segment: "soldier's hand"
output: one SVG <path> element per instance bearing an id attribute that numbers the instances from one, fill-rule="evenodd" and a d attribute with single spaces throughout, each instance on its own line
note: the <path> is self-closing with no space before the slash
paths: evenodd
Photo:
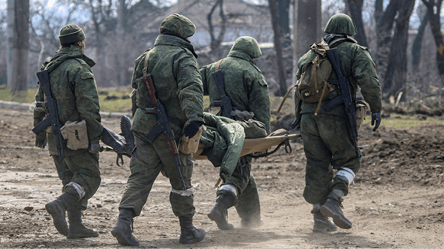
<path id="1" fill-rule="evenodd" d="M 36 146 L 43 149 L 45 148 L 47 143 L 46 139 L 41 139 L 37 138 L 35 142 L 35 146 Z"/>
<path id="2" fill-rule="evenodd" d="M 372 112 L 371 117 L 371 123 L 372 127 L 374 125 L 373 131 L 376 131 L 380 125 L 381 121 L 381 112 Z"/>
<path id="3" fill-rule="evenodd" d="M 192 121 L 187 125 L 185 126 L 184 131 L 184 135 L 191 138 L 192 137 L 199 131 L 199 129 L 203 123 L 198 121 Z"/>
<path id="4" fill-rule="evenodd" d="M 100 144 L 91 144 L 89 150 L 90 153 L 95 153 L 99 152 L 100 148 Z"/>

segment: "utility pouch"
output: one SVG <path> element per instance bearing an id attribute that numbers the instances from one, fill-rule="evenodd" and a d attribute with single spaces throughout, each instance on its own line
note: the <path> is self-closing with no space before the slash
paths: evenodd
<path id="1" fill-rule="evenodd" d="M 89 144 L 88 136 L 87 131 L 86 122 L 87 121 L 83 120 L 79 122 L 75 121 L 74 122 L 68 121 L 65 124 L 60 130 L 61 134 L 66 141 L 67 139 L 67 147 L 72 150 L 87 149 Z"/>
<path id="2" fill-rule="evenodd" d="M 358 131 L 360 127 L 365 119 L 365 117 L 367 113 L 370 108 L 369 104 L 366 101 L 362 100 L 358 100 L 356 104 L 356 111 L 355 113 L 356 117 L 356 121 L 357 129 Z"/>
<path id="3" fill-rule="evenodd" d="M 184 135 L 182 135 L 179 147 L 179 151 L 185 154 L 191 154 L 197 152 L 199 144 L 200 137 L 202 133 L 203 128 L 203 124 L 199 129 L 197 133 L 192 137 L 191 138 Z M 183 126 L 185 127 L 189 122 L 188 120 L 187 123 Z"/>

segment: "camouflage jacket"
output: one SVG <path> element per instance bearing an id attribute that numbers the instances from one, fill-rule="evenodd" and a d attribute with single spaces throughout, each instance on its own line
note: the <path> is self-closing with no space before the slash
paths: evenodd
<path id="1" fill-rule="evenodd" d="M 159 100 L 163 105 L 170 120 L 171 127 L 175 133 L 178 141 L 182 128 L 187 120 L 203 122 L 203 90 L 201 78 L 198 69 L 197 56 L 194 52 L 193 46 L 187 41 L 178 37 L 170 35 L 161 35 L 158 36 L 152 49 L 145 52 L 135 60 L 135 68 L 132 79 L 132 87 L 137 89 L 135 105 L 136 109 L 132 126 L 132 130 L 147 135 L 156 126 L 157 122 L 156 114 L 145 113 L 145 108 L 152 108 L 153 104 L 147 91 L 141 80 L 146 56 L 149 51 L 148 68 L 147 72 L 152 74 L 156 94 Z"/>
<path id="2" fill-rule="evenodd" d="M 361 92 L 364 98 L 369 104 L 372 112 L 380 112 L 382 108 L 381 97 L 381 90 L 379 80 L 376 72 L 375 65 L 366 47 L 361 46 L 351 37 L 346 38 L 337 38 L 332 40 L 329 44 L 330 48 L 336 47 L 339 51 L 341 64 L 341 70 L 345 77 L 347 77 L 352 87 L 350 88 L 353 94 L 352 98 L 356 100 L 356 93 L 359 85 Z M 298 64 L 297 79 L 300 79 L 304 67 L 315 58 L 315 53 L 311 50 L 299 59 Z M 301 113 L 308 113 L 315 112 L 318 103 L 308 103 L 302 102 Z M 330 113 L 332 114 L 345 115 L 343 108 L 334 108 Z M 334 91 L 328 95 L 326 99 L 331 99 L 338 94 Z M 333 70 L 329 79 L 337 79 L 336 73 Z M 325 108 L 320 108 L 319 113 L 326 113 Z"/>
<path id="3" fill-rule="evenodd" d="M 78 121 L 85 120 L 87 125 L 87 131 L 89 140 L 91 144 L 98 144 L 103 131 L 103 127 L 101 123 L 100 108 L 97 87 L 91 68 L 95 63 L 89 58 L 82 54 L 82 47 L 78 46 L 72 46 L 70 47 L 64 47 L 59 50 L 49 63 L 42 65 L 42 70 L 46 68 L 49 72 L 50 81 L 52 96 L 56 99 L 57 103 L 58 113 L 62 127 L 66 121 Z M 52 155 L 58 155 L 53 135 L 49 133 L 47 137 L 48 141 L 49 150 Z M 45 101 L 45 96 L 40 86 L 35 96 L 35 101 Z M 36 125 L 42 118 L 39 114 L 35 112 L 34 121 Z M 70 152 L 65 146 L 65 155 L 69 156 Z"/>
<path id="4" fill-rule="evenodd" d="M 268 134 L 270 131 L 270 102 L 267 82 L 263 76 L 261 71 L 255 64 L 252 58 L 245 52 L 237 50 L 231 50 L 226 58 L 220 64 L 220 69 L 224 74 L 225 92 L 230 97 L 232 104 L 233 110 L 248 111 L 254 113 L 255 119 L 265 124 Z M 210 105 L 214 107 L 214 101 L 221 98 L 214 79 L 211 75 L 215 70 L 217 62 L 202 67 L 200 71 L 204 87 L 204 94 L 210 96 Z"/>

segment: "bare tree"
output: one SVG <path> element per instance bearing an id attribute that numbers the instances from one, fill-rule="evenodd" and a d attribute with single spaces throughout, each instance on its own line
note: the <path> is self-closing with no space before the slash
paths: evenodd
<path id="1" fill-rule="evenodd" d="M 355 24 L 357 29 L 357 34 L 355 37 L 359 44 L 368 47 L 367 39 L 362 17 L 362 14 L 363 0 L 344 0 L 347 2 L 348 8 L 349 8 L 351 17 Z"/>
<path id="2" fill-rule="evenodd" d="M 420 63 L 421 53 L 422 41 L 424 36 L 425 30 L 429 22 L 429 15 L 427 9 L 421 18 L 421 22 L 414 40 L 412 46 L 411 50 L 412 60 L 413 71 L 418 71 L 419 63 Z M 424 4 L 423 7 L 425 7 L 426 8 Z"/>
<path id="3" fill-rule="evenodd" d="M 443 0 L 422 0 L 427 7 L 430 18 L 429 20 L 432 32 L 435 42 L 437 50 L 436 53 L 436 58 L 439 75 L 441 79 L 441 87 L 439 87 L 439 106 L 441 106 L 442 88 L 444 85 L 444 39 L 443 34 L 441 29 L 441 25 L 440 16 Z"/>
<path id="4" fill-rule="evenodd" d="M 18 1 L 15 1 L 14 10 L 14 28 L 12 52 L 12 72 L 11 79 L 12 85 L 11 90 L 15 92 L 23 91 L 27 91 L 28 81 L 28 63 L 29 41 L 29 0 L 22 0 Z"/>
<path id="5" fill-rule="evenodd" d="M 287 88 L 285 76 L 285 68 L 284 70 L 282 51 L 281 33 L 279 28 L 278 19 L 277 3 L 276 0 L 268 0 L 271 15 L 272 23 L 274 34 L 274 43 L 276 54 L 277 65 L 278 71 L 279 85 L 280 87 L 279 96 L 283 96 L 286 94 Z"/>
<path id="6" fill-rule="evenodd" d="M 210 11 L 207 16 L 207 20 L 209 29 L 210 39 L 211 39 L 210 46 L 212 52 L 217 51 L 220 47 L 221 43 L 223 40 L 226 30 L 226 17 L 223 10 L 223 5 L 224 1 L 222 0 L 217 0 L 212 7 Z M 216 38 L 216 33 L 215 29 L 213 25 L 212 16 L 215 10 L 219 5 L 219 15 L 221 20 L 220 24 L 221 22 L 219 33 Z"/>
<path id="7" fill-rule="evenodd" d="M 394 34 L 395 39 L 392 39 L 390 50 L 390 54 L 389 59 L 387 70 L 384 76 L 384 83 L 383 92 L 388 96 L 397 94 L 397 92 L 403 89 L 406 83 L 407 61 L 407 55 L 408 35 L 409 23 L 412 12 L 415 4 L 415 0 L 404 0 L 402 4 L 403 5 L 399 5 L 398 14 L 396 20 L 396 26 Z"/>

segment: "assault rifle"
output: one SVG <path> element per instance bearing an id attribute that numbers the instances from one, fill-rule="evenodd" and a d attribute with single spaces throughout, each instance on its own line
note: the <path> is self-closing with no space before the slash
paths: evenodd
<path id="1" fill-rule="evenodd" d="M 357 132 L 356 115 L 355 111 L 356 109 L 355 104 L 352 99 L 349 83 L 346 77 L 342 73 L 340 66 L 340 62 L 339 53 L 335 47 L 326 51 L 327 56 L 332 66 L 338 77 L 337 83 L 329 80 L 329 82 L 334 84 L 339 85 L 340 89 L 341 99 L 337 104 L 344 103 L 345 109 L 351 126 L 354 146 L 357 157 L 360 158 L 361 156 L 359 149 L 357 145 Z M 334 99 L 330 102 L 335 102 Z"/>
<path id="2" fill-rule="evenodd" d="M 153 104 L 155 108 L 146 108 L 145 111 L 147 113 L 152 113 L 156 114 L 157 118 L 157 125 L 153 129 L 148 135 L 147 139 L 151 144 L 159 133 L 163 132 L 165 139 L 168 143 L 171 155 L 174 157 L 175 165 L 178 172 L 183 190 L 186 190 L 185 182 L 181 173 L 180 167 L 181 163 L 177 146 L 174 133 L 171 128 L 169 123 L 169 119 L 167 115 L 164 107 L 159 101 L 156 94 L 151 74 L 144 74 L 141 80 L 147 90 Z"/>
<path id="3" fill-rule="evenodd" d="M 221 106 L 222 108 L 222 116 L 229 118 L 233 118 L 232 117 L 231 113 L 233 109 L 230 97 L 226 95 L 225 88 L 223 73 L 221 70 L 218 70 L 214 72 L 213 71 L 212 76 L 216 83 L 219 93 L 221 97 L 221 100 L 215 100 L 214 103 L 215 106 Z"/>
<path id="4" fill-rule="evenodd" d="M 37 136 L 41 132 L 46 128 L 50 126 L 52 127 L 52 130 L 59 155 L 59 160 L 62 179 L 64 181 L 64 173 L 63 158 L 64 160 L 63 139 L 60 131 L 61 125 L 59 119 L 56 99 L 54 99 L 51 93 L 49 78 L 49 74 L 47 70 L 44 70 L 36 73 L 39 80 L 41 86 L 46 98 L 46 102 L 37 102 L 36 105 L 38 107 L 46 107 L 49 113 L 47 118 L 37 124 L 32 130 Z"/>

